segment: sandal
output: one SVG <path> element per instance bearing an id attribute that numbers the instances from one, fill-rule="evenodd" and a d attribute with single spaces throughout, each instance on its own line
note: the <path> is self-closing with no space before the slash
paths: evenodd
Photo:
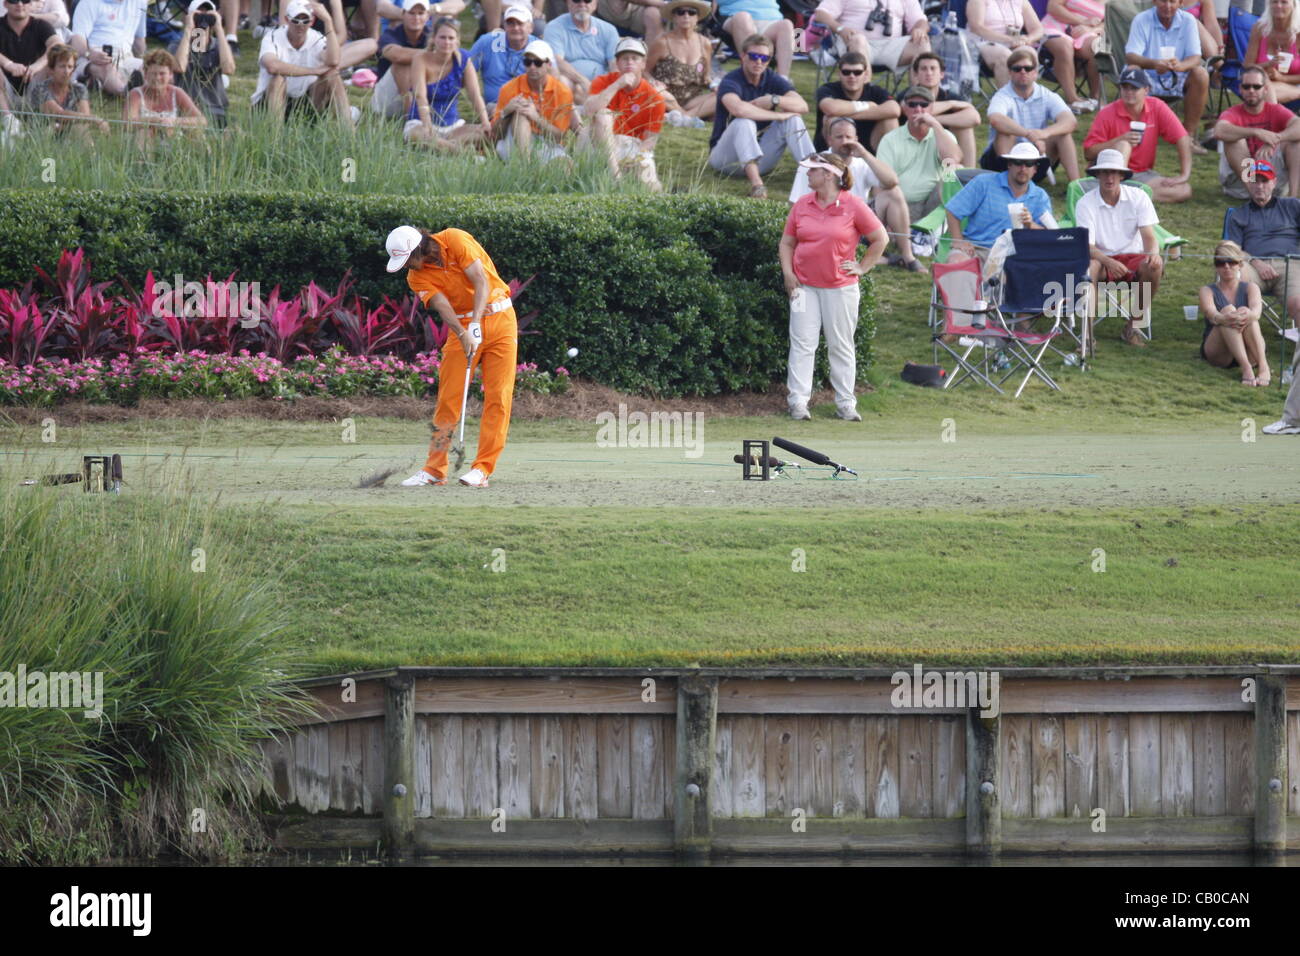
<path id="1" fill-rule="evenodd" d="M 768 199 L 768 193 L 765 185 L 759 184 L 751 187 L 748 194 L 750 198 L 763 199 Z"/>
<path id="2" fill-rule="evenodd" d="M 1258 383 L 1254 376 L 1251 372 L 1247 371 L 1242 374 L 1241 385 L 1248 387 L 1255 387 Z"/>
<path id="3" fill-rule="evenodd" d="M 1267 387 L 1271 385 L 1271 369 L 1262 375 L 1256 375 L 1255 384 L 1258 387 Z"/>

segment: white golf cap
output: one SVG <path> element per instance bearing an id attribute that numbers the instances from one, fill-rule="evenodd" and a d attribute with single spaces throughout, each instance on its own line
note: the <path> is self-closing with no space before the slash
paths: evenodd
<path id="1" fill-rule="evenodd" d="M 626 53 L 635 53 L 645 57 L 647 54 L 647 48 L 643 41 L 635 37 L 624 37 L 618 41 L 615 52 L 616 56 Z"/>
<path id="2" fill-rule="evenodd" d="M 315 14 L 310 4 L 305 0 L 290 0 L 284 9 L 285 17 L 290 20 L 303 15 L 308 15 L 314 19 Z"/>
<path id="3" fill-rule="evenodd" d="M 522 5 L 511 5 L 505 9 L 502 19 L 502 22 L 513 19 L 525 23 L 532 23 L 533 19 L 533 15 L 530 8 Z"/>
<path id="4" fill-rule="evenodd" d="M 423 238 L 422 234 L 412 226 L 403 225 L 392 230 L 389 234 L 386 241 L 386 250 L 390 257 L 387 266 L 387 271 L 391 273 L 398 271 L 407 262 L 409 255 L 417 249 Z"/>
<path id="5" fill-rule="evenodd" d="M 1033 161 L 1040 161 L 1046 157 L 1039 154 L 1035 146 L 1029 142 L 1020 142 L 1015 145 L 1008 154 L 1002 154 L 1001 157 L 1005 160 L 1013 160 L 1026 162 Z"/>
<path id="6" fill-rule="evenodd" d="M 216 8 L 213 0 L 190 0 L 188 7 L 188 12 L 192 13 L 196 12 L 206 6 L 207 8 L 215 11 Z"/>
<path id="7" fill-rule="evenodd" d="M 404 12 L 410 11 L 417 7 L 421 7 L 427 11 L 431 5 L 425 0 L 410 0 L 402 6 Z"/>
<path id="8" fill-rule="evenodd" d="M 534 39 L 529 42 L 523 51 L 524 55 L 529 55 L 541 60 L 548 62 L 554 61 L 554 55 L 552 47 L 545 40 Z"/>
<path id="9" fill-rule="evenodd" d="M 1121 152 L 1114 149 L 1104 149 L 1099 152 L 1095 164 L 1087 169 L 1088 175 L 1095 175 L 1100 171 L 1116 171 L 1125 173 L 1125 180 L 1134 175 L 1127 165 Z"/>

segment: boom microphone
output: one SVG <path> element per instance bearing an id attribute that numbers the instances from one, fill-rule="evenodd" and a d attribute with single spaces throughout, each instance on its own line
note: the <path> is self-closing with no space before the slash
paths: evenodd
<path id="1" fill-rule="evenodd" d="M 774 437 L 772 441 L 776 446 L 818 465 L 829 466 L 835 468 L 837 474 L 843 472 L 857 476 L 857 472 L 832 460 L 824 454 L 805 447 L 793 442 L 778 437 Z"/>
<path id="2" fill-rule="evenodd" d="M 800 467 L 797 465 L 792 465 L 773 456 L 767 456 L 766 463 L 769 468 Z M 749 458 L 751 467 L 762 467 L 763 463 L 763 456 L 751 455 Z M 744 464 L 746 456 L 737 454 L 733 456 L 733 462 L 740 464 Z"/>

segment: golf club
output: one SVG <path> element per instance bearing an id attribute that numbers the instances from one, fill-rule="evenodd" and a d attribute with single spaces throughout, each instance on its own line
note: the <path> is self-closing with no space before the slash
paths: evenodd
<path id="1" fill-rule="evenodd" d="M 464 436 L 465 417 L 468 397 L 468 389 L 470 381 L 472 368 L 472 356 L 467 361 L 462 397 L 462 404 L 458 426 L 458 437 L 452 453 L 454 458 L 451 473 L 454 478 L 463 466 L 465 457 Z"/>

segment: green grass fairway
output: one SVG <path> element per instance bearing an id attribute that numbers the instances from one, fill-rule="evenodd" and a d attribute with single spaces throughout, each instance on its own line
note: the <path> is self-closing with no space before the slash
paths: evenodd
<path id="1" fill-rule="evenodd" d="M 959 413 L 956 441 L 943 442 L 940 420 L 856 425 L 821 419 L 805 424 L 774 418 L 705 421 L 702 456 L 688 459 L 681 448 L 599 448 L 593 422 L 518 423 L 492 488 L 356 489 L 358 478 L 379 465 L 401 466 L 392 486 L 423 460 L 424 425 L 362 418 L 356 430 L 383 441 L 341 445 L 335 424 L 150 422 L 67 428 L 56 446 L 39 445 L 31 428 L 3 432 L 7 474 L 76 469 L 81 453 L 122 451 L 130 496 L 182 481 L 199 493 L 257 514 L 252 535 L 241 521 L 216 522 L 281 581 L 290 641 L 303 647 L 313 673 L 401 664 L 532 665 L 844 664 L 1240 663 L 1300 660 L 1294 622 L 1300 603 L 1291 555 L 1300 536 L 1300 508 L 1289 482 L 1297 445 L 1282 438 L 1242 442 L 1240 423 L 1225 415 L 1203 428 L 1024 433 Z M 861 471 L 860 480 L 828 480 L 814 467 L 797 479 L 745 484 L 731 458 L 743 437 L 771 437 L 774 432 L 819 449 Z M 72 488 L 59 490 L 78 507 L 113 507 L 113 501 Z M 179 442 L 165 445 L 140 443 L 150 431 Z"/>

